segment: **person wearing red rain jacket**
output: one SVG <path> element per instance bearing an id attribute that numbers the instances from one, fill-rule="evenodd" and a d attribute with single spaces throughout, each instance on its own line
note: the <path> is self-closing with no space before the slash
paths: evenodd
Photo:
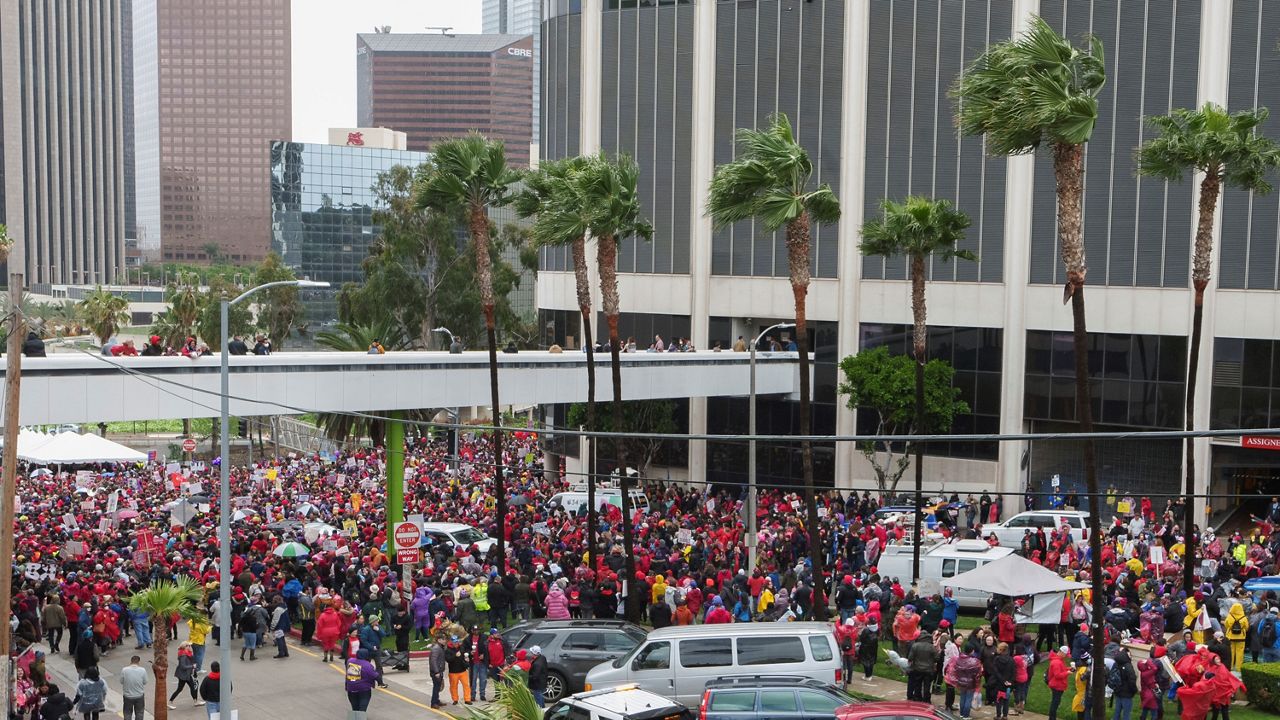
<path id="1" fill-rule="evenodd" d="M 1052 720 L 1056 720 L 1057 714 L 1063 695 L 1068 687 L 1070 676 L 1070 670 L 1068 666 L 1068 661 L 1070 657 L 1070 649 L 1064 646 L 1057 651 L 1050 653 L 1049 666 L 1046 672 L 1046 682 L 1052 694 L 1048 717 Z"/>
<path id="2" fill-rule="evenodd" d="M 324 662 L 332 661 L 338 648 L 338 641 L 343 635 L 341 618 L 333 606 L 329 606 L 316 618 L 315 639 L 320 642 L 324 655 Z"/>

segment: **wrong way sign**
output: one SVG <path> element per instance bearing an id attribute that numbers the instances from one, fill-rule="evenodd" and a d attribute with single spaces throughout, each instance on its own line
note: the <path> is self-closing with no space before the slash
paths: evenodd
<path id="1" fill-rule="evenodd" d="M 415 522 L 401 522 L 394 525 L 393 538 L 395 553 L 395 562 L 399 564 L 418 564 L 421 559 L 421 550 L 420 552 L 422 533 L 421 529 Z"/>

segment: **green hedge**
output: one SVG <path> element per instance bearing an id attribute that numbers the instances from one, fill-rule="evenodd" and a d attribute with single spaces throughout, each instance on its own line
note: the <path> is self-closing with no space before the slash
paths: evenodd
<path id="1" fill-rule="evenodd" d="M 1241 677 L 1247 688 L 1247 697 L 1251 706 L 1260 710 L 1280 714 L 1280 663 L 1269 663 L 1261 664 L 1245 663 L 1241 669 Z"/>

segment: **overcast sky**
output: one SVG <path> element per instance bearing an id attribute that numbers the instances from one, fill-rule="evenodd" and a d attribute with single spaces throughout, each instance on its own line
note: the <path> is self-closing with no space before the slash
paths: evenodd
<path id="1" fill-rule="evenodd" d="M 390 25 L 393 32 L 426 32 L 425 26 L 451 26 L 456 33 L 478 33 L 481 29 L 481 0 L 292 0 L 292 33 L 293 141 L 326 143 L 328 127 L 352 127 L 356 124 L 355 37 L 357 33 L 372 32 L 375 26 Z"/>

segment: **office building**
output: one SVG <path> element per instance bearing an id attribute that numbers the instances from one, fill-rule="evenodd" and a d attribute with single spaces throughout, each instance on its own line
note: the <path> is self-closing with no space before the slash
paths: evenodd
<path id="1" fill-rule="evenodd" d="M 271 140 L 292 137 L 290 0 L 133 0 L 136 150 L 139 248 L 147 261 L 205 262 L 217 259 L 243 264 L 263 258 L 270 247 L 269 154 Z"/>
<path id="2" fill-rule="evenodd" d="M 486 34 L 502 34 L 531 35 L 533 39 L 532 111 L 531 118 L 534 136 L 531 162 L 536 163 L 538 155 L 537 146 L 538 119 L 540 115 L 541 75 L 541 34 L 540 29 L 542 0 L 483 0 L 482 13 L 482 32 Z"/>
<path id="3" fill-rule="evenodd" d="M 77 3 L 52 3 L 33 0 L 1 0 L 0 5 L 0 150 L 0 219 L 16 243 L 9 257 L 9 267 L 22 270 L 29 286 L 57 282 L 109 283 L 117 280 L 124 265 L 125 213 L 124 110 L 121 30 L 123 22 L 119 4 L 108 0 L 83 0 Z"/>
<path id="4" fill-rule="evenodd" d="M 624 244 L 619 258 L 624 336 L 689 335 L 697 348 L 724 345 L 794 315 L 783 239 L 746 221 L 716 232 L 705 214 L 706 188 L 716 166 L 734 158 L 733 129 L 760 126 L 772 112 L 787 112 L 815 167 L 814 181 L 830 183 L 842 202 L 842 219 L 815 231 L 808 311 L 815 330 L 814 430 L 844 436 L 875 429 L 865 412 L 854 413 L 837 394 L 837 360 L 873 345 L 908 349 L 911 317 L 904 263 L 860 256 L 859 228 L 884 199 L 921 193 L 951 200 L 973 220 L 961 246 L 979 255 L 979 262 L 933 263 L 928 291 L 931 354 L 951 361 L 968 412 L 957 419 L 953 432 L 1067 431 L 1076 427 L 1069 308 L 1061 303 L 1063 274 L 1055 244 L 1055 190 L 1051 159 L 1044 153 L 1007 159 L 986 156 L 980 138 L 957 138 L 949 89 L 959 72 L 987 46 L 1025 28 L 1033 10 L 1074 39 L 1093 31 L 1104 44 L 1108 77 L 1087 159 L 1085 213 L 1094 418 L 1100 430 L 1176 429 L 1181 426 L 1192 312 L 1189 269 L 1196 209 L 1195 183 L 1139 178 L 1133 171 L 1133 149 L 1152 134 L 1142 118 L 1212 101 L 1234 110 L 1280 104 L 1274 37 L 1280 36 L 1280 7 L 1258 0 L 1214 3 L 1171 0 L 1154 13 L 1141 4 L 1063 0 L 1017 3 L 996 0 L 920 0 L 910 3 L 851 0 L 643 3 L 608 0 L 548 0 L 543 5 L 541 151 L 548 159 L 598 151 L 633 153 L 641 165 L 645 210 L 657 229 L 653 242 Z M 1207 292 L 1195 421 L 1197 428 L 1275 427 L 1280 420 L 1280 278 L 1277 242 L 1278 197 L 1228 191 L 1223 194 L 1215 277 Z M 1078 443 L 1039 440 L 1031 442 L 935 443 L 927 447 L 926 487 L 949 492 L 1047 490 L 1055 474 L 1065 489 L 1084 487 Z M 1280 455 L 1228 438 L 1195 440 L 1198 494 L 1280 493 Z M 1176 493 L 1183 473 L 1180 441 L 1147 439 L 1098 443 L 1100 482 L 1137 493 Z M 554 340 L 578 334 L 573 277 L 565 251 L 545 251 L 537 290 L 541 324 Z M 743 482 L 747 451 L 739 444 L 690 444 L 687 474 L 700 481 Z M 819 443 L 815 448 L 820 483 L 874 488 L 871 468 L 851 443 Z M 746 400 L 689 400 L 691 432 L 745 432 Z M 795 483 L 800 476 L 797 453 L 786 446 L 761 445 L 760 482 Z M 761 403 L 760 433 L 794 433 L 796 404 L 774 398 Z M 1197 506 L 1196 523 L 1216 522 L 1234 502 Z M 1262 130 L 1280 137 L 1274 118 Z"/>
<path id="5" fill-rule="evenodd" d="M 364 127 L 386 127 L 407 132 L 409 149 L 427 152 L 439 140 L 464 136 L 473 130 L 504 143 L 508 162 L 524 167 L 530 160 L 533 47 L 532 36 L 373 33 L 357 35 L 357 84 L 358 124 Z"/>

